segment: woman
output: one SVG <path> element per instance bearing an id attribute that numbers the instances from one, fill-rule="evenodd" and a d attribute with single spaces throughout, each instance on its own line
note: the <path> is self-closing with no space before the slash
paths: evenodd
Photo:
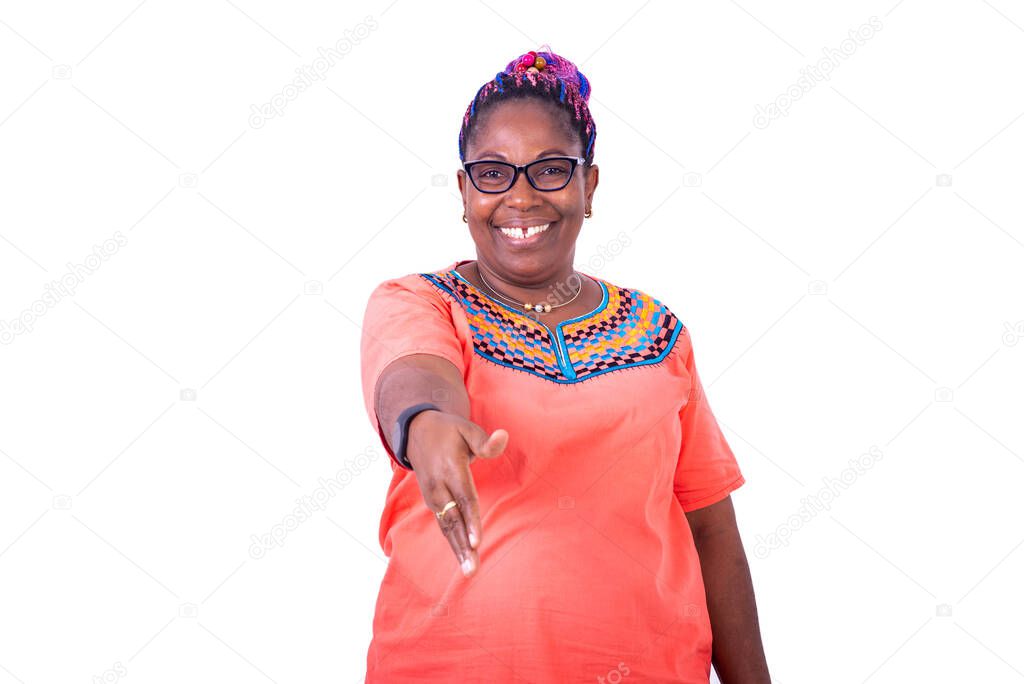
<path id="1" fill-rule="evenodd" d="M 465 114 L 459 140 L 459 186 L 478 259 L 456 261 L 443 269 L 385 280 L 372 293 L 365 313 L 361 351 L 363 391 L 368 415 L 392 461 L 393 473 L 380 526 L 380 543 L 390 561 L 378 594 L 366 682 L 708 682 L 712 660 L 724 684 L 768 681 L 750 578 L 729 495 L 745 481 L 702 392 L 688 330 L 663 303 L 646 294 L 573 269 L 575 242 L 591 208 L 599 171 L 593 160 L 596 129 L 587 105 L 591 85 L 570 61 L 547 51 L 520 56 L 477 91 Z"/>

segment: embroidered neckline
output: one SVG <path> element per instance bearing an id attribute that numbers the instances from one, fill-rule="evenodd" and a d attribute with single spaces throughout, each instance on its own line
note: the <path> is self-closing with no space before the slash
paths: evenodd
<path id="1" fill-rule="evenodd" d="M 496 364 L 529 373 L 559 384 L 578 383 L 605 373 L 626 368 L 659 363 L 668 356 L 684 326 L 667 307 L 654 298 L 640 291 L 621 287 L 587 274 L 601 286 L 603 294 L 600 305 L 588 313 L 563 321 L 552 328 L 528 315 L 494 298 L 472 284 L 455 269 L 465 261 L 443 270 L 417 274 L 451 297 L 465 312 L 475 353 Z"/>

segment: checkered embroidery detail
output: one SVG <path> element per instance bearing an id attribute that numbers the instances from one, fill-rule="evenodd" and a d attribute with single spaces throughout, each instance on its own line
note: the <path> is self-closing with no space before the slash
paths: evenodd
<path id="1" fill-rule="evenodd" d="M 498 303 L 461 279 L 451 269 L 419 275 L 457 301 L 465 312 L 473 338 L 474 351 L 482 357 L 504 366 L 524 371 L 558 383 L 574 383 L 610 371 L 659 362 L 667 356 L 684 327 L 682 323 L 666 306 L 647 294 L 601 281 L 608 294 L 606 305 L 600 310 L 579 320 L 571 319 L 552 329 L 557 338 L 552 337 L 547 327 L 526 315 Z M 561 348 L 570 370 L 567 376 L 558 361 L 559 336 L 564 344 Z"/>
<path id="2" fill-rule="evenodd" d="M 578 380 L 613 369 L 659 362 L 668 354 L 683 326 L 682 322 L 664 305 L 654 298 L 639 291 L 615 286 L 605 281 L 609 294 L 608 305 L 599 314 L 577 322 L 567 322 L 561 326 L 566 347 Z"/>

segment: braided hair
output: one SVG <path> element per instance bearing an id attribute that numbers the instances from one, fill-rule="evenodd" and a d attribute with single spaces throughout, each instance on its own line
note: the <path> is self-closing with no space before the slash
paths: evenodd
<path id="1" fill-rule="evenodd" d="M 593 164 L 596 128 L 588 106 L 591 89 L 589 81 L 571 61 L 549 51 L 535 52 L 531 51 L 513 60 L 490 81 L 481 86 L 465 112 L 459 136 L 459 158 L 464 162 L 467 147 L 483 116 L 502 101 L 531 98 L 549 104 L 568 115 L 561 118 L 569 133 L 580 140 L 586 167 Z M 544 64 L 540 69 L 527 70 L 530 64 Z"/>

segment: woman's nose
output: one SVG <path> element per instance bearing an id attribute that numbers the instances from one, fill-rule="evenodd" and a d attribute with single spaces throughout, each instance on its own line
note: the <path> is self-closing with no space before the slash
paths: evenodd
<path id="1" fill-rule="evenodd" d="M 522 206 L 531 206 L 540 203 L 539 193 L 531 185 L 525 173 L 521 173 L 506 193 L 505 202 L 511 205 Z"/>

